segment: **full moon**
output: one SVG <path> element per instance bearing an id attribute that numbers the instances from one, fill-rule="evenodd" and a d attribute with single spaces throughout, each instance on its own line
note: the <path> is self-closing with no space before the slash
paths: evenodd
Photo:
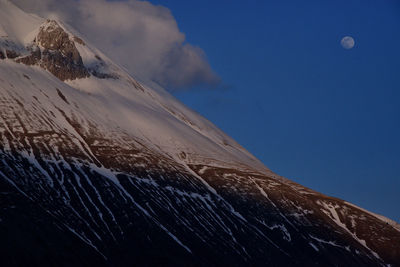
<path id="1" fill-rule="evenodd" d="M 354 39 L 353 38 L 349 36 L 344 36 L 346 37 L 342 38 L 341 42 L 340 42 L 343 48 L 348 49 L 352 49 L 354 47 L 355 43 Z"/>

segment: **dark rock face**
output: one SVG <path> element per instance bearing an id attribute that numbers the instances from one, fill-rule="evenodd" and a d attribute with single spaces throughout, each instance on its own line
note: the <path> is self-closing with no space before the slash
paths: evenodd
<path id="1" fill-rule="evenodd" d="M 74 42 L 70 40 L 69 36 L 59 25 L 56 21 L 48 20 L 46 25 L 42 26 L 37 36 L 36 43 L 44 48 L 45 51 L 57 51 L 64 56 L 71 60 L 71 63 L 78 65 L 83 65 L 81 57 L 78 51 L 75 46 Z"/>
<path id="2" fill-rule="evenodd" d="M 91 75 L 92 75 L 100 79 L 118 79 L 118 75 L 114 73 L 105 73 L 103 70 L 105 66 L 106 68 L 106 64 L 100 56 L 96 55 L 95 56 L 96 60 L 97 58 L 97 63 L 93 64 L 92 65 L 89 71 L 90 71 Z"/>
<path id="3" fill-rule="evenodd" d="M 82 59 L 76 47 L 74 42 L 70 40 L 69 36 L 60 26 L 56 21 L 48 20 L 46 26 L 42 26 L 37 36 L 36 43 L 40 46 L 44 48 L 42 52 L 42 59 L 40 65 L 49 71 L 61 80 L 71 80 L 79 78 L 84 78 L 90 76 L 82 61 Z"/>
<path id="4" fill-rule="evenodd" d="M 89 74 L 87 70 L 83 65 L 82 62 L 78 63 L 72 58 L 64 55 L 61 51 L 48 50 L 44 50 L 42 53 L 42 60 L 40 66 L 47 70 L 62 81 L 67 80 L 72 80 L 82 78 L 89 77 Z"/>
<path id="5" fill-rule="evenodd" d="M 106 63 L 98 56 L 96 56 L 97 61 L 88 66 L 84 65 L 81 55 L 76 47 L 75 43 L 85 46 L 85 42 L 79 37 L 69 35 L 55 20 L 47 20 L 40 28 L 36 37 L 28 47 L 24 48 L 18 47 L 14 42 L 7 39 L 1 40 L 0 47 L 6 52 L 0 51 L 0 60 L 5 58 L 14 59 L 17 63 L 21 63 L 30 66 L 37 65 L 48 71 L 58 78 L 63 81 L 84 78 L 88 77 L 92 75 L 100 79 L 116 79 L 120 78 L 117 74 L 108 72 Z"/>
<path id="6" fill-rule="evenodd" d="M 16 59 L 17 64 L 18 63 L 22 63 L 26 65 L 34 65 L 39 63 L 42 57 L 41 51 L 39 47 L 35 46 L 33 46 L 29 48 L 29 49 L 31 53 L 30 55 Z"/>
<path id="7" fill-rule="evenodd" d="M 71 38 L 55 20 L 48 20 L 45 25 L 40 28 L 38 35 L 29 49 L 31 53 L 27 56 L 19 58 L 15 61 L 28 65 L 38 65 L 47 70 L 62 81 L 89 77 L 90 75 L 88 70 L 84 65 L 81 57 L 75 45 L 74 40 L 83 43 L 81 39 L 77 37 Z"/>
<path id="8" fill-rule="evenodd" d="M 94 76 L 100 79 L 118 79 L 118 75 L 117 77 L 115 74 L 104 73 L 100 72 L 95 69 L 91 69 L 91 72 L 90 73 Z"/>
<path id="9" fill-rule="evenodd" d="M 16 53 L 18 52 L 12 50 L 6 49 L 6 54 L 7 58 L 12 59 L 14 59 L 18 57 L 19 55 L 20 57 L 19 53 Z"/>

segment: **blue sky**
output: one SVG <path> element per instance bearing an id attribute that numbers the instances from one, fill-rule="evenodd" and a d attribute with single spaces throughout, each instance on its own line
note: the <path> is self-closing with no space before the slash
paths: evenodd
<path id="1" fill-rule="evenodd" d="M 180 30 L 186 34 L 186 40 L 204 50 L 213 69 L 222 78 L 222 87 L 217 89 L 198 88 L 176 92 L 175 96 L 213 122 L 234 138 L 274 171 L 306 186 L 326 194 L 344 199 L 367 209 L 400 221 L 400 2 L 383 0 L 309 1 L 182 1 L 165 0 L 150 2 L 168 7 L 177 21 Z M 347 35 L 353 36 L 357 45 L 351 50 L 345 50 L 340 45 L 341 38 Z"/>

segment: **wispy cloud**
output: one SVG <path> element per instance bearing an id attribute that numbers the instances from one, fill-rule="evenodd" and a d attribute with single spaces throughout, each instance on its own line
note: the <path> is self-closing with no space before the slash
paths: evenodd
<path id="1" fill-rule="evenodd" d="M 11 0 L 23 9 L 47 17 L 55 15 L 79 31 L 106 54 L 133 73 L 143 78 L 154 81 L 170 89 L 179 89 L 202 85 L 211 86 L 219 83 L 219 78 L 211 68 L 202 49 L 198 47 L 185 42 L 185 36 L 179 29 L 176 21 L 168 8 L 145 1 L 132 0 L 122 1 L 90 0 Z"/>

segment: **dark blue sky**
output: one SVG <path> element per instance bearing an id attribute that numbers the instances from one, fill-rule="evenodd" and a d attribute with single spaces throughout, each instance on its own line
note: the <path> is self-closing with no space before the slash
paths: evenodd
<path id="1" fill-rule="evenodd" d="M 175 17 L 181 30 L 186 34 L 188 42 L 199 46 L 205 51 L 212 66 L 222 79 L 224 88 L 209 90 L 201 88 L 174 93 L 178 98 L 213 122 L 234 138 L 274 171 L 306 186 L 326 194 L 344 199 L 370 210 L 400 221 L 400 2 L 395 0 L 294 1 L 231 1 L 193 1 L 164 0 L 151 2 L 168 7 Z M 347 35 L 353 36 L 357 45 L 351 50 L 345 50 L 340 45 L 341 38 Z"/>

